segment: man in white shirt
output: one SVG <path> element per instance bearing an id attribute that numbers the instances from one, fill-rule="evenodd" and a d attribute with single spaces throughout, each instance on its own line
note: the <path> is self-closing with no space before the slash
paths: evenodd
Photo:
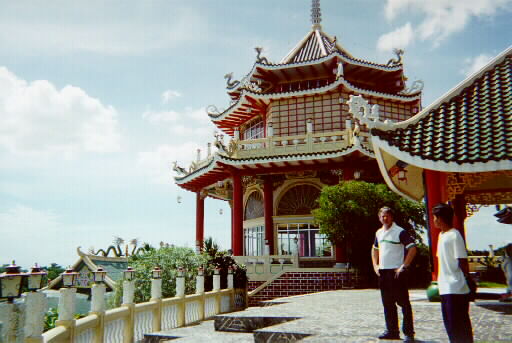
<path id="1" fill-rule="evenodd" d="M 386 326 L 386 331 L 378 339 L 399 339 L 398 317 L 396 303 L 402 308 L 403 318 L 402 330 L 405 335 L 404 342 L 414 342 L 413 314 L 409 299 L 406 276 L 406 271 L 413 259 L 416 253 L 416 249 L 414 241 L 408 232 L 394 223 L 393 212 L 390 207 L 384 207 L 379 210 L 379 219 L 383 226 L 376 233 L 375 241 L 371 253 L 374 270 L 379 277 L 379 284 L 384 311 Z M 404 255 L 407 249 L 407 256 Z"/>
<path id="2" fill-rule="evenodd" d="M 438 243 L 437 254 L 439 266 L 438 271 L 438 284 L 442 305 L 442 312 L 444 324 L 451 343 L 473 343 L 473 336 L 471 321 L 469 315 L 469 296 L 470 290 L 466 281 L 466 276 L 469 272 L 466 249 L 464 240 L 458 230 L 452 227 L 454 212 L 450 206 L 443 203 L 435 205 L 432 210 L 434 225 L 442 231 L 439 237 Z"/>

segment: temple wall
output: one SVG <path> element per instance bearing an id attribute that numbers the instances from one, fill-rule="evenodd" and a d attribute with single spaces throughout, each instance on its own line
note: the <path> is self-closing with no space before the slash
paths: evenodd
<path id="1" fill-rule="evenodd" d="M 270 103 L 267 118 L 267 120 L 272 121 L 275 136 L 286 136 L 301 135 L 306 133 L 306 120 L 310 117 L 313 121 L 313 129 L 315 133 L 345 130 L 345 120 L 353 118 L 348 112 L 348 106 L 346 103 L 353 92 L 343 91 L 341 92 L 327 93 L 322 95 L 304 96 L 295 98 L 275 100 Z M 419 100 L 408 103 L 383 99 L 364 95 L 371 105 L 378 104 L 380 109 L 381 118 L 395 121 L 400 121 L 408 119 L 419 111 Z"/>

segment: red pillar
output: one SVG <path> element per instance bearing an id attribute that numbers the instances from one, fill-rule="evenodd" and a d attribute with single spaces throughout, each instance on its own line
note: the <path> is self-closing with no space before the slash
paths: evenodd
<path id="1" fill-rule="evenodd" d="M 201 192 L 197 192 L 196 195 L 196 247 L 198 247 L 202 250 L 204 239 L 204 199 L 201 194 Z"/>
<path id="2" fill-rule="evenodd" d="M 237 173 L 233 175 L 233 256 L 243 256 L 243 193 L 243 189 L 242 187 L 241 176 Z"/>
<path id="3" fill-rule="evenodd" d="M 269 251 L 270 255 L 274 255 L 274 243 L 273 220 L 273 190 L 272 177 L 267 175 L 264 179 L 263 189 L 264 197 L 264 212 L 265 234 L 265 241 L 269 247 Z"/>
<path id="4" fill-rule="evenodd" d="M 461 234 L 465 241 L 466 240 L 465 231 L 465 227 L 464 223 L 467 216 L 466 207 L 466 202 L 463 195 L 457 195 L 453 201 L 452 200 L 452 205 L 454 209 L 455 214 L 453 223 L 453 227 L 457 229 Z"/>
<path id="5" fill-rule="evenodd" d="M 447 187 L 445 173 L 425 169 L 424 171 L 426 195 L 426 202 L 428 225 L 429 247 L 430 247 L 432 271 L 432 280 L 436 282 L 437 278 L 438 269 L 437 250 L 438 238 L 441 230 L 435 226 L 433 220 L 432 209 L 436 204 L 447 201 L 444 189 Z"/>

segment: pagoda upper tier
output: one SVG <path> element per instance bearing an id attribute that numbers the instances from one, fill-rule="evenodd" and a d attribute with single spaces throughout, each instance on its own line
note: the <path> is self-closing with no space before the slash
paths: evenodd
<path id="1" fill-rule="evenodd" d="M 231 100 L 230 106 L 225 110 L 219 110 L 214 106 L 208 107 L 208 114 L 217 127 L 230 136 L 234 136 L 234 132 L 243 124 L 255 116 L 265 117 L 270 101 L 278 99 L 311 95 L 337 91 L 343 89 L 351 93 L 364 95 L 393 101 L 408 102 L 420 99 L 422 84 L 417 84 L 408 90 L 405 83 L 407 79 L 404 75 L 402 60 L 403 50 L 395 50 L 396 58 L 391 59 L 385 64 L 379 64 L 355 58 L 340 45 L 336 38 L 323 32 L 320 25 L 313 25 L 311 31 L 278 63 L 272 63 L 265 57 L 261 55 L 262 49 L 258 47 L 256 60 L 250 72 L 239 81 L 234 81 L 232 73 L 226 75 L 227 83 L 226 87 Z"/>

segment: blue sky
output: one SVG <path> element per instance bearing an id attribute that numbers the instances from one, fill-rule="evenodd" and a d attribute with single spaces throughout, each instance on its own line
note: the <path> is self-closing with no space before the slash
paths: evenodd
<path id="1" fill-rule="evenodd" d="M 250 1 L 246 0 L 132 1 L 58 1 L 45 2 L 0 0 L 0 264 L 16 259 L 21 265 L 57 263 L 68 266 L 76 259 L 75 247 L 107 247 L 116 235 L 127 240 L 137 238 L 155 245 L 162 241 L 191 247 L 195 239 L 195 194 L 179 189 L 172 181 L 171 164 L 174 159 L 187 166 L 195 157 L 195 151 L 213 140 L 214 129 L 204 110 L 210 103 L 224 109 L 228 104 L 223 75 L 232 71 L 238 80 L 249 71 L 255 60 L 254 46 L 262 46 L 268 60 L 278 62 L 310 29 L 310 0 Z M 382 63 L 393 57 L 392 47 L 405 48 L 404 63 L 410 82 L 419 79 L 425 82 L 423 105 L 428 105 L 510 45 L 512 0 L 417 0 L 357 1 L 321 0 L 323 31 L 337 37 L 342 46 L 356 57 Z M 512 228 L 496 223 L 492 215 L 494 208 L 487 208 L 468 220 L 468 244 L 471 249 L 485 249 L 488 244 L 501 245 L 512 240 Z M 230 246 L 229 209 L 225 202 L 206 200 L 205 235 L 214 237 L 224 247 Z"/>

